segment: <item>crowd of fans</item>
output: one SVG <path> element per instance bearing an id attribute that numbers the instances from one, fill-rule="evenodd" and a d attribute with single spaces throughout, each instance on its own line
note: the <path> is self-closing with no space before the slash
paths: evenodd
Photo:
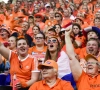
<path id="1" fill-rule="evenodd" d="M 7 2 L 9 3 L 0 2 L 0 90 L 41 90 L 96 90 L 100 90 L 100 82 L 99 77 L 100 79 L 99 71 L 100 73 L 100 51 L 99 53 L 100 47 L 100 0 L 18 0 L 14 3 L 10 0 Z"/>

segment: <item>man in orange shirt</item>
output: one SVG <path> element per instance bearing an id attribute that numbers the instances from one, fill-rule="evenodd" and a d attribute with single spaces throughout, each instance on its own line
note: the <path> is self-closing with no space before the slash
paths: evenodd
<path id="1" fill-rule="evenodd" d="M 27 35 L 28 28 L 29 30 L 30 24 L 26 21 L 24 21 L 21 25 L 21 30 L 18 32 L 11 33 L 13 34 L 11 35 L 16 37 L 21 36 L 26 36 L 24 37 L 28 40 L 28 44 L 31 48 L 32 44 L 32 40 L 33 41 L 32 37 L 28 34 Z"/>
<path id="2" fill-rule="evenodd" d="M 45 44 L 45 35 L 41 32 L 39 33 L 35 36 L 35 46 L 34 46 L 30 48 L 29 49 L 28 53 L 35 57 L 36 57 L 39 62 L 44 63 L 45 53 L 46 55 L 47 46 Z"/>
<path id="3" fill-rule="evenodd" d="M 58 67 L 57 63 L 53 60 L 48 60 L 43 64 L 39 65 L 38 68 L 41 69 L 42 76 L 44 79 L 38 82 L 37 82 L 30 87 L 29 90 L 73 90 L 72 86 L 71 86 L 70 82 L 64 81 L 58 78 L 57 79 L 58 73 Z"/>
<path id="4" fill-rule="evenodd" d="M 99 63 L 100 64 L 96 58 L 90 54 L 88 54 L 85 58 L 87 62 L 86 65 L 86 73 L 83 71 L 79 63 L 75 53 L 73 47 L 70 36 L 71 32 L 71 31 L 70 27 L 69 29 L 67 29 L 65 34 L 66 46 L 67 53 L 70 59 L 70 64 L 72 72 L 74 79 L 76 82 L 78 90 L 100 90 L 100 76 L 99 71 L 100 67 Z"/>
<path id="5" fill-rule="evenodd" d="M 55 25 L 56 24 L 58 24 L 57 20 L 55 18 L 55 13 L 52 9 L 49 13 L 49 18 L 48 16 L 49 20 L 46 20 L 45 23 L 45 30 L 47 30 L 47 28 Z"/>
<path id="6" fill-rule="evenodd" d="M 38 80 L 39 72 L 37 68 L 38 63 L 35 58 L 34 58 L 30 55 L 28 53 L 28 46 L 29 48 L 27 40 L 24 38 L 24 36 L 17 38 L 16 52 L 14 52 L 5 47 L 4 48 L 4 44 L 3 46 L 1 42 L 0 43 L 0 54 L 10 62 L 10 67 L 11 81 L 11 85 L 13 85 L 15 86 L 12 86 L 19 90 L 29 90 L 26 88 L 29 88 L 32 84 Z M 15 80 L 19 81 L 18 82 L 14 85 L 14 79 Z M 0 86 L 0 90 L 9 90 L 7 89 L 1 89 L 1 88 Z"/>
<path id="7" fill-rule="evenodd" d="M 73 21 L 70 19 L 70 13 L 68 9 L 65 9 L 64 12 L 64 14 L 61 26 L 63 27 L 69 23 Z"/>

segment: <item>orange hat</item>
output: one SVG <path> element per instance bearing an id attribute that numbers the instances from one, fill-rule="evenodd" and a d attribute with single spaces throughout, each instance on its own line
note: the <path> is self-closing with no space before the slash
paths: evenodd
<path id="1" fill-rule="evenodd" d="M 53 67 L 54 68 L 58 71 L 58 64 L 53 60 L 48 60 L 43 64 L 41 64 L 37 67 L 40 69 L 42 69 L 43 66 Z"/>
<path id="2" fill-rule="evenodd" d="M 36 18 L 38 16 L 40 16 L 42 20 L 44 19 L 43 15 L 39 13 L 37 13 L 33 16 Z"/>
<path id="3" fill-rule="evenodd" d="M 89 58 L 92 58 L 96 60 L 97 61 L 99 60 L 94 56 L 90 54 L 88 54 L 85 58 L 85 59 L 87 62 Z"/>
<path id="4" fill-rule="evenodd" d="M 10 37 L 10 26 L 9 29 L 6 25 L 2 25 L 0 28 L 1 31 L 2 29 L 6 30 Z"/>

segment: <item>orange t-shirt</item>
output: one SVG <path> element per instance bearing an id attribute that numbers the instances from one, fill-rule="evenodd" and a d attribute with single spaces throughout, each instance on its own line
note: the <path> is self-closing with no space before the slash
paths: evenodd
<path id="1" fill-rule="evenodd" d="M 50 26 L 55 26 L 53 25 L 58 24 L 57 20 L 53 19 L 55 20 L 50 21 L 52 20 L 46 20 L 45 25 Z"/>
<path id="2" fill-rule="evenodd" d="M 81 50 L 80 48 L 74 48 L 74 51 L 78 56 Z M 66 53 L 66 45 L 64 45 L 61 50 L 65 51 Z M 73 47 L 74 47 L 74 46 L 73 45 Z"/>
<path id="3" fill-rule="evenodd" d="M 40 22 L 36 22 L 36 26 L 37 25 L 41 28 L 39 29 L 43 31 L 45 26 L 45 25 L 42 21 Z"/>
<path id="4" fill-rule="evenodd" d="M 76 82 L 78 90 L 100 90 L 100 75 L 98 75 L 93 78 L 89 76 L 83 71 L 78 81 Z"/>
<path id="5" fill-rule="evenodd" d="M 30 90 L 74 90 L 70 83 L 70 82 L 65 81 L 60 79 L 57 79 L 56 83 L 53 87 L 49 87 L 46 83 L 45 80 L 42 80 L 33 84 L 29 89 Z"/>
<path id="6" fill-rule="evenodd" d="M 22 60 L 19 59 L 21 58 L 19 58 L 17 53 L 11 51 L 11 54 L 9 59 L 10 61 L 10 67 L 11 81 L 11 86 L 12 84 L 12 79 L 14 74 L 16 74 L 17 78 L 20 82 L 25 83 L 31 79 L 31 76 L 32 72 L 39 72 L 37 68 L 38 63 L 37 60 L 30 55 L 28 54 L 26 58 Z M 24 87 L 23 84 L 22 86 Z"/>
<path id="7" fill-rule="evenodd" d="M 87 55 L 86 48 L 85 46 L 84 48 L 82 48 L 79 55 L 80 59 L 84 59 Z"/>
<path id="8" fill-rule="evenodd" d="M 83 1 L 81 0 L 74 0 L 72 1 L 76 4 L 79 4 Z"/>
<path id="9" fill-rule="evenodd" d="M 0 14 L 0 24 L 1 26 L 5 17 L 4 14 Z"/>
<path id="10" fill-rule="evenodd" d="M 37 50 L 36 46 L 34 46 L 30 48 L 29 49 L 28 53 L 37 58 L 37 60 L 42 60 L 42 61 L 44 64 L 44 60 L 47 49 L 47 46 L 44 46 L 44 49 L 41 51 Z"/>
<path id="11" fill-rule="evenodd" d="M 27 34 L 29 34 L 33 39 L 33 34 L 32 27 L 30 27 L 27 32 Z"/>
<path id="12" fill-rule="evenodd" d="M 84 36 L 78 37 L 80 36 L 76 36 L 75 39 L 76 40 L 81 42 L 82 43 L 82 47 L 85 47 L 86 42 L 86 38 Z"/>
<path id="13" fill-rule="evenodd" d="M 76 54 L 79 55 L 79 54 L 81 50 L 81 48 L 77 48 L 75 49 L 74 49 Z"/>

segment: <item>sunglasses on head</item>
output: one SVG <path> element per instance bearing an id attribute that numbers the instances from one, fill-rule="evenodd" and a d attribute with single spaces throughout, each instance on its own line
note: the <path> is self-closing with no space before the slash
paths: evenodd
<path id="1" fill-rule="evenodd" d="M 48 8 L 50 8 L 50 6 L 45 7 Z"/>
<path id="2" fill-rule="evenodd" d="M 35 39 L 43 39 L 43 37 L 35 37 Z"/>
<path id="3" fill-rule="evenodd" d="M 48 44 L 52 42 L 53 43 L 57 43 L 57 40 L 48 40 L 47 44 L 48 42 Z"/>
<path id="4" fill-rule="evenodd" d="M 99 64 L 96 62 L 87 62 L 86 65 L 93 64 Z"/>

